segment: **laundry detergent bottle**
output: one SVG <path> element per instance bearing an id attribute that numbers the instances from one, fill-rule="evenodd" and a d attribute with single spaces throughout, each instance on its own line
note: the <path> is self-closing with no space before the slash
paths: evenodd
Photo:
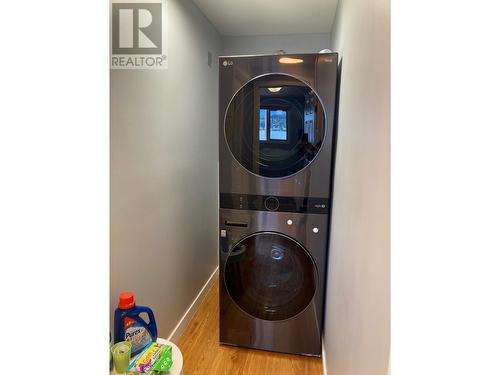
<path id="1" fill-rule="evenodd" d="M 157 328 L 153 312 L 149 307 L 141 306 L 136 306 L 134 296 L 132 292 L 122 292 L 119 297 L 119 303 L 118 307 L 115 311 L 114 320 L 114 342 L 126 341 L 130 342 L 132 346 L 131 352 L 131 356 L 138 354 L 150 343 L 156 341 L 157 337 Z M 148 323 L 140 316 L 141 312 L 147 314 L 149 322 Z"/>

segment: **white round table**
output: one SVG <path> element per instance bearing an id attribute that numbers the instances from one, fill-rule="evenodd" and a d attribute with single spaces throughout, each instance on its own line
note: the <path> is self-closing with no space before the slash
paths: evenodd
<path id="1" fill-rule="evenodd" d="M 170 345 L 172 348 L 172 357 L 173 363 L 172 367 L 168 373 L 166 374 L 171 375 L 182 375 L 183 373 L 183 357 L 181 352 L 179 348 L 173 343 L 167 340 L 158 337 L 157 341 L 158 343 L 163 344 Z M 115 370 L 114 368 L 112 374 L 115 375 L 120 375 Z"/>

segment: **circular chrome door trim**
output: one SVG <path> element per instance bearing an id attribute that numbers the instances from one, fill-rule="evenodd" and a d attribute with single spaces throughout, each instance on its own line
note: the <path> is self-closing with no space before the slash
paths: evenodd
<path id="1" fill-rule="evenodd" d="M 325 141 L 328 136 L 328 119 L 326 110 L 322 99 L 314 88 L 307 82 L 291 74 L 278 72 L 272 72 L 270 73 L 265 73 L 254 77 L 245 82 L 233 95 L 226 106 L 223 123 L 224 137 L 225 143 L 233 160 L 247 172 L 257 177 L 261 178 L 274 180 L 290 178 L 302 172 L 313 164 L 322 151 Z M 241 164 L 237 158 L 234 155 L 227 139 L 226 130 L 226 120 L 229 107 L 238 93 L 249 83 L 256 80 L 269 75 L 284 75 L 295 79 L 301 82 L 311 89 L 320 102 L 322 107 L 325 123 L 324 135 L 319 150 L 307 166 L 287 176 L 273 177 L 261 176 L 251 171 Z"/>
<path id="2" fill-rule="evenodd" d="M 318 288 L 319 280 L 319 276 L 317 266 L 315 261 L 308 249 L 295 239 L 289 236 L 279 232 L 269 231 L 261 231 L 252 233 L 241 238 L 233 245 L 227 254 L 227 258 L 223 265 L 222 272 L 223 283 L 227 294 L 232 302 L 236 305 L 239 310 L 245 314 L 253 319 L 256 319 L 268 322 L 282 322 L 293 319 L 302 314 L 314 301 Z M 263 234 L 267 234 L 280 236 L 292 241 L 296 243 L 305 253 L 309 258 L 313 266 L 315 287 L 314 292 L 306 306 L 300 311 L 294 315 L 290 317 L 284 319 L 274 320 L 270 320 L 262 319 L 251 314 L 244 310 L 234 299 L 230 292 L 226 282 L 225 271 L 228 260 L 234 249 L 241 243 L 251 237 L 257 236 Z"/>

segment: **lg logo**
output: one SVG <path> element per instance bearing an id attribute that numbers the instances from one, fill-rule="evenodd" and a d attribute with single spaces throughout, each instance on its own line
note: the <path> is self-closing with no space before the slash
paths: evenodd
<path id="1" fill-rule="evenodd" d="M 146 0 L 143 2 L 128 2 L 118 0 L 112 3 L 112 46 L 111 69 L 153 69 L 166 68 L 167 63 L 166 56 L 166 42 L 167 38 L 165 34 L 166 27 L 164 11 L 163 7 L 166 6 L 166 0 Z"/>

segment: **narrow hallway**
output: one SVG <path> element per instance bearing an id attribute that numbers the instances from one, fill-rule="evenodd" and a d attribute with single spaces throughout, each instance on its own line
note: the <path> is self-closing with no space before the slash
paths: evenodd
<path id="1" fill-rule="evenodd" d="M 244 375 L 256 374 L 265 375 L 295 374 L 322 375 L 322 362 L 319 358 L 277 353 L 220 345 L 218 341 L 219 331 L 218 316 L 219 318 L 218 287 L 218 279 L 213 285 L 186 330 L 177 343 L 184 356 L 184 375 L 221 375 L 226 374 L 231 375 L 235 374 Z"/>

